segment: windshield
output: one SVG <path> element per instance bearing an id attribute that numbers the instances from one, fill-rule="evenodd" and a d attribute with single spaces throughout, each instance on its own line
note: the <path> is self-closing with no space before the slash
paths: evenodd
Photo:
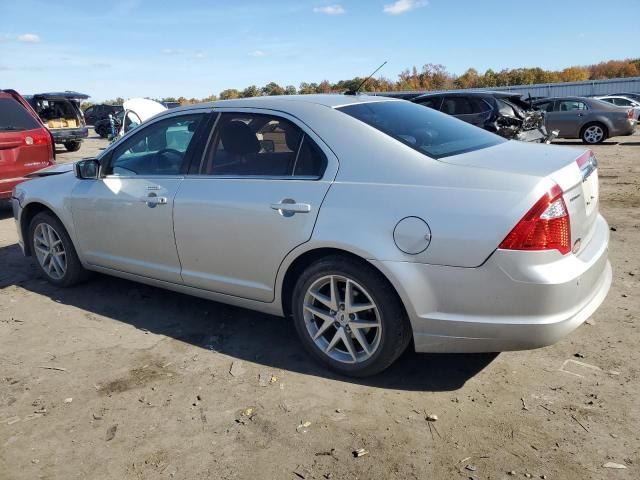
<path id="1" fill-rule="evenodd" d="M 506 141 L 500 137 L 450 116 L 420 105 L 405 101 L 384 101 L 378 102 L 355 104 L 337 108 L 341 111 L 381 131 L 395 139 L 433 158 L 437 159 L 493 146 Z"/>

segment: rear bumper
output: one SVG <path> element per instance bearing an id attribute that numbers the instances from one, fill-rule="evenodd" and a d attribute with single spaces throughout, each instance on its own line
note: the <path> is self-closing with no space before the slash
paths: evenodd
<path id="1" fill-rule="evenodd" d="M 530 349 L 553 344 L 583 323 L 603 302 L 611 286 L 612 272 L 608 257 L 609 230 L 606 221 L 600 215 L 590 241 L 577 255 L 561 255 L 557 252 L 529 252 L 498 250 L 479 268 L 466 268 L 437 266 L 405 262 L 372 262 L 385 273 L 400 293 L 411 321 L 416 352 L 489 352 Z"/>
<path id="2" fill-rule="evenodd" d="M 88 127 L 80 127 L 82 128 L 64 129 L 54 129 L 50 130 L 53 136 L 55 143 L 63 143 L 71 141 L 78 141 L 84 139 L 88 137 Z"/>
<path id="3" fill-rule="evenodd" d="M 12 191 L 15 186 L 24 181 L 29 180 L 24 177 L 17 177 L 19 178 L 0 179 L 0 199 L 10 199 Z"/>

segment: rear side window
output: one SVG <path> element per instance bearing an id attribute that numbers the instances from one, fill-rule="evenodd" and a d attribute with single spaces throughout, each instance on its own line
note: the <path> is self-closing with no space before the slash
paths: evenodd
<path id="1" fill-rule="evenodd" d="M 354 104 L 337 109 L 379 130 L 402 143 L 428 156 L 436 159 L 489 147 L 505 142 L 503 138 L 450 116 L 413 103 L 401 101 L 383 101 L 377 102 Z"/>
<path id="2" fill-rule="evenodd" d="M 473 113 L 471 103 L 467 97 L 460 97 L 457 96 L 453 97 L 445 97 L 441 111 L 450 115 L 462 115 L 469 114 Z"/>
<path id="3" fill-rule="evenodd" d="M 298 127 L 288 120 L 273 115 L 246 113 L 222 113 L 199 173 L 207 175 L 254 176 L 267 176 L 284 177 L 291 176 L 320 178 L 326 167 L 326 157 L 317 145 Z"/>
<path id="4" fill-rule="evenodd" d="M 0 131 L 22 131 L 36 129 L 42 127 L 39 123 L 28 110 L 27 110 L 18 102 L 12 98 L 0 98 Z"/>

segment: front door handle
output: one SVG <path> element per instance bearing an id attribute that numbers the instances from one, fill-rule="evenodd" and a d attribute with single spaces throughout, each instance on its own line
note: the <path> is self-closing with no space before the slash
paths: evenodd
<path id="1" fill-rule="evenodd" d="M 148 196 L 141 199 L 141 201 L 145 203 L 151 208 L 153 208 L 158 205 L 164 205 L 168 203 L 168 201 L 166 197 L 157 196 L 156 194 L 152 192 Z"/>
<path id="2" fill-rule="evenodd" d="M 289 217 L 297 213 L 309 213 L 311 210 L 311 205 L 304 203 L 297 203 L 292 199 L 286 198 L 280 202 L 271 204 L 271 209 L 278 211 L 282 216 Z"/>

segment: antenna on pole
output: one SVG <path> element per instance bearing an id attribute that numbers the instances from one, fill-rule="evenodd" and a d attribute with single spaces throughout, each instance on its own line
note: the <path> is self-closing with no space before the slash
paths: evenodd
<path id="1" fill-rule="evenodd" d="M 378 68 L 365 79 L 357 86 L 357 88 L 349 90 L 345 92 L 345 95 L 357 95 L 357 94 L 364 84 L 370 79 L 383 67 L 387 64 L 387 61 L 384 61 Z"/>

